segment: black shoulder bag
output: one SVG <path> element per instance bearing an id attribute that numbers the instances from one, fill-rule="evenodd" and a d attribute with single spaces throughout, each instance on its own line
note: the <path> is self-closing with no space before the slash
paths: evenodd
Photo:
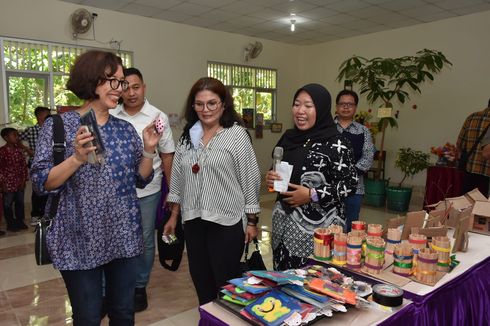
<path id="1" fill-rule="evenodd" d="M 59 192 L 52 197 L 49 213 L 45 214 L 38 222 L 36 229 L 35 244 L 35 256 L 37 265 L 44 265 L 52 263 L 46 244 L 46 233 L 50 227 L 52 222 L 56 215 L 60 196 Z M 52 115 L 53 121 L 53 155 L 54 165 L 58 165 L 64 160 L 65 148 L 65 138 L 63 121 L 60 115 Z"/>
<path id="2" fill-rule="evenodd" d="M 483 138 L 484 136 L 487 132 L 490 126 L 490 123 L 485 129 L 479 136 L 475 143 L 473 145 L 469 152 L 466 151 L 466 148 L 462 150 L 458 162 L 458 170 L 465 171 L 466 171 L 466 166 L 468 162 L 469 158 L 476 149 L 478 145 Z"/>

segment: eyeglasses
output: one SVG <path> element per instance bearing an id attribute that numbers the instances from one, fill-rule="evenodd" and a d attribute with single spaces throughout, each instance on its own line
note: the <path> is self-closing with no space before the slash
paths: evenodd
<path id="1" fill-rule="evenodd" d="M 110 86 L 113 90 L 117 90 L 121 85 L 123 91 L 127 90 L 129 86 L 129 82 L 126 80 L 120 80 L 114 77 L 110 78 L 105 78 L 106 81 L 109 81 Z"/>
<path id="2" fill-rule="evenodd" d="M 218 101 L 211 101 L 204 103 L 200 102 L 196 102 L 193 104 L 193 108 L 197 111 L 199 112 L 204 110 L 205 105 L 209 111 L 213 111 L 217 109 L 222 102 Z"/>
<path id="3" fill-rule="evenodd" d="M 351 102 L 350 103 L 348 102 L 340 102 L 336 104 L 338 108 L 339 107 L 343 107 L 352 108 L 356 107 L 356 104 Z"/>

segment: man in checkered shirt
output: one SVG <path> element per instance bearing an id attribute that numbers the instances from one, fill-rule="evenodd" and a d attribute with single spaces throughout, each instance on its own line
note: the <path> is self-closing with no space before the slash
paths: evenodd
<path id="1" fill-rule="evenodd" d="M 31 127 L 26 128 L 26 130 L 20 134 L 20 140 L 28 142 L 28 148 L 25 148 L 29 155 L 29 159 L 28 166 L 30 167 L 33 159 L 37 141 L 40 130 L 43 124 L 46 119 L 50 114 L 50 109 L 46 107 L 40 106 L 36 107 L 34 112 L 37 120 L 37 124 Z M 44 209 L 46 204 L 47 196 L 40 196 L 36 194 L 34 190 L 32 190 L 31 199 L 32 206 L 31 213 L 31 225 L 36 225 L 38 218 L 44 214 Z"/>

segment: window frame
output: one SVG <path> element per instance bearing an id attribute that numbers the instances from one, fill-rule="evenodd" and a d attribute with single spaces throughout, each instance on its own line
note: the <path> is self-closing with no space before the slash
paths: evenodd
<path id="1" fill-rule="evenodd" d="M 13 123 L 10 118 L 10 114 L 9 77 L 32 78 L 40 78 L 47 79 L 46 87 L 45 102 L 44 104 L 53 109 L 61 103 L 55 103 L 54 80 L 54 76 L 69 76 L 69 71 L 56 71 L 53 62 L 53 53 L 59 54 L 58 49 L 62 47 L 64 53 L 77 52 L 81 50 L 75 57 L 82 53 L 91 50 L 101 50 L 114 52 L 123 58 L 123 65 L 126 59 L 130 66 L 134 66 L 134 52 L 123 50 L 116 51 L 111 48 L 104 48 L 64 43 L 44 41 L 10 37 L 4 37 L 0 36 L 0 69 L 2 81 L 2 90 L 4 110 L 3 114 L 5 119 L 4 123 L 8 124 Z M 5 42 L 12 42 L 23 43 L 33 49 L 32 45 L 38 45 L 47 47 L 48 70 L 13 69 L 7 68 L 5 54 Z"/>
<path id="2" fill-rule="evenodd" d="M 246 65 L 225 63 L 216 61 L 207 61 L 207 76 L 219 79 L 233 95 L 233 89 L 253 89 L 254 120 L 253 123 L 253 128 L 255 128 L 255 116 L 257 112 L 257 100 L 256 102 L 257 93 L 271 93 L 271 119 L 267 124 L 264 118 L 264 128 L 277 121 L 277 108 L 276 104 L 277 94 L 277 87 L 278 73 L 277 69 Z M 252 70 L 254 73 L 253 85 L 245 85 L 235 84 L 233 81 L 233 69 L 239 69 Z M 268 71 L 274 73 L 274 79 L 273 83 L 275 87 L 270 88 L 257 86 L 257 73 L 260 71 Z M 224 68 L 226 67 L 226 75 L 225 79 L 230 81 L 228 83 L 217 77 L 212 76 L 210 73 L 211 65 L 218 65 Z M 243 113 L 236 111 L 241 115 Z"/>

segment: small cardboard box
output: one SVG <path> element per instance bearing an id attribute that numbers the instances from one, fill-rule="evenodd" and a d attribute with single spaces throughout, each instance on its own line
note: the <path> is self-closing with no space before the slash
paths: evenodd
<path id="1" fill-rule="evenodd" d="M 476 201 L 471 212 L 473 217 L 469 220 L 472 220 L 472 231 L 475 232 L 490 235 L 490 201 L 486 200 L 484 201 Z"/>

